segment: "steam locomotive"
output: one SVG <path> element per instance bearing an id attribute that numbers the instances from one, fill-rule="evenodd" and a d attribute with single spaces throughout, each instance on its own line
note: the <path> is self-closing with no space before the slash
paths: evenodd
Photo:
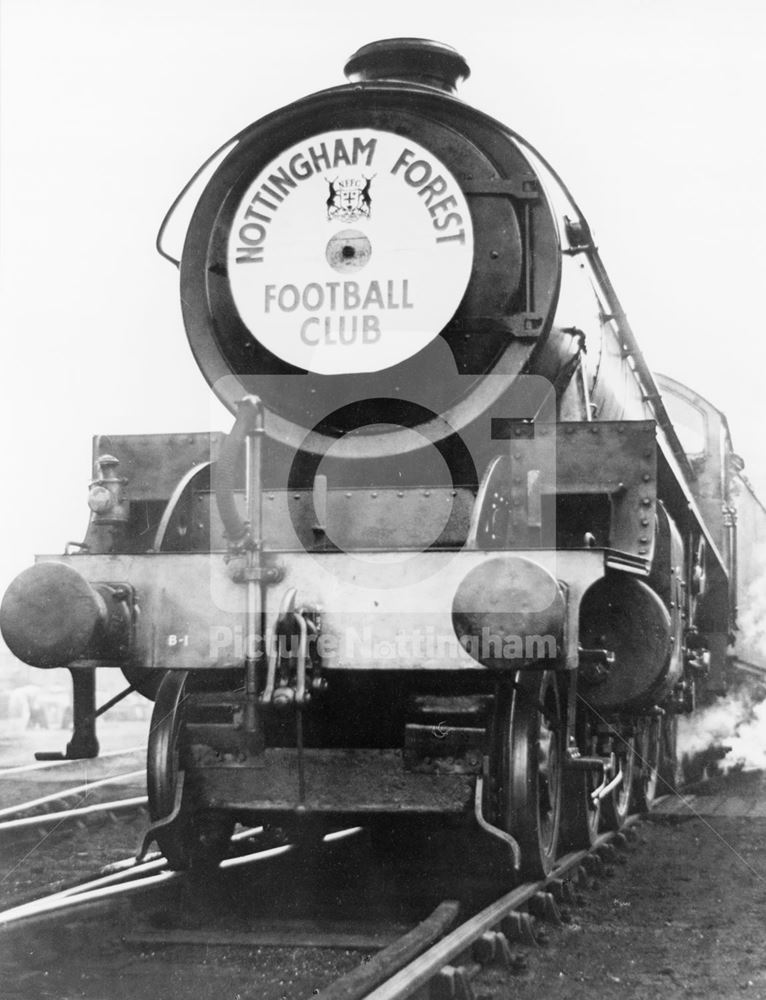
<path id="1" fill-rule="evenodd" d="M 208 168 L 179 260 L 182 313 L 192 352 L 210 387 L 235 416 L 231 433 L 95 437 L 87 534 L 75 551 L 42 557 L 13 581 L 2 602 L 0 625 L 9 648 L 29 665 L 69 668 L 74 684 L 74 726 L 66 757 L 96 756 L 95 669 L 121 669 L 130 687 L 155 701 L 146 767 L 153 837 L 175 869 L 218 860 L 236 822 L 274 825 L 297 837 L 348 823 L 378 825 L 409 818 L 466 828 L 498 845 L 511 873 L 534 878 L 654 797 L 659 779 L 672 783 L 677 715 L 723 687 L 735 608 L 731 450 L 712 448 L 703 483 L 676 432 L 600 259 L 583 215 L 553 168 L 522 137 L 454 96 L 470 69 L 454 48 L 420 39 L 392 39 L 363 46 L 346 64 L 348 83 L 304 98 L 243 129 Z"/>

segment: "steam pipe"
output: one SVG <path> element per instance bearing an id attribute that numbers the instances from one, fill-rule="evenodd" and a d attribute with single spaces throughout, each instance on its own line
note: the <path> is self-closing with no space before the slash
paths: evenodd
<path id="1" fill-rule="evenodd" d="M 263 543 L 262 518 L 262 444 L 265 431 L 263 405 L 258 397 L 249 394 L 238 403 L 235 423 L 224 443 L 216 466 L 215 483 L 216 500 L 230 550 L 246 554 L 244 578 L 246 587 L 245 606 L 245 696 L 244 729 L 249 750 L 255 754 L 261 749 L 262 739 L 258 719 L 258 657 L 266 652 L 265 639 L 265 576 L 262 563 Z M 245 448 L 246 478 L 246 520 L 241 517 L 235 501 L 235 473 L 243 444 Z"/>
<path id="2" fill-rule="evenodd" d="M 256 397 L 247 396 L 238 404 L 236 420 L 231 431 L 224 441 L 215 469 L 214 486 L 217 507 L 223 523 L 226 537 L 231 547 L 240 544 L 248 534 L 248 525 L 239 513 L 235 501 L 235 476 L 237 464 L 242 447 L 255 419 L 254 412 L 261 402 Z"/>
<path id="3" fill-rule="evenodd" d="M 247 556 L 246 587 L 245 706 L 244 730 L 251 750 L 257 752 L 262 741 L 258 723 L 258 681 L 257 666 L 259 651 L 262 656 L 266 650 L 265 590 L 262 568 L 263 537 L 262 526 L 262 443 L 265 430 L 261 400 L 254 396 L 247 396 L 239 404 L 237 422 L 242 413 L 246 422 L 246 499 L 247 521 L 245 525 Z"/>
<path id="4" fill-rule="evenodd" d="M 727 535 L 728 546 L 730 557 L 729 600 L 730 616 L 730 626 L 736 629 L 738 617 L 738 561 L 737 557 L 738 547 L 737 508 L 732 505 L 724 509 L 724 524 Z"/>

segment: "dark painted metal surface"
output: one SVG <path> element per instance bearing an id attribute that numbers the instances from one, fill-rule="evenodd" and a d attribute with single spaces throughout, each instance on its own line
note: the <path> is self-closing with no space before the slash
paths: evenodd
<path id="1" fill-rule="evenodd" d="M 343 87 L 313 95 L 265 118 L 241 132 L 240 141 L 215 174 L 201 198 L 185 245 L 181 273 L 185 323 L 194 355 L 212 387 L 230 407 L 246 392 L 256 392 L 273 413 L 271 434 L 295 446 L 320 421 L 319 439 L 362 423 L 400 423 L 405 401 L 411 400 L 445 417 L 457 431 L 486 407 L 481 376 L 496 369 L 509 384 L 549 337 L 562 339 L 550 326 L 559 283 L 558 237 L 532 167 L 496 121 L 433 89 L 389 83 L 359 87 Z M 318 376 L 296 370 L 268 353 L 242 324 L 232 300 L 226 273 L 225 245 L 235 209 L 252 178 L 279 153 L 309 135 L 327 129 L 371 127 L 414 138 L 434 154 L 459 180 L 471 207 L 476 244 L 471 282 L 459 309 L 439 337 L 412 359 L 374 375 Z M 401 446 L 395 435 L 381 433 L 345 443 L 348 454 L 392 454 Z M 429 437 L 445 435 L 440 423 L 425 416 L 419 419 Z M 547 353 L 545 374 L 554 378 L 562 361 Z M 366 400 L 363 419 L 357 406 L 344 412 L 344 405 Z M 561 351 L 569 356 L 569 338 L 564 336 Z"/>

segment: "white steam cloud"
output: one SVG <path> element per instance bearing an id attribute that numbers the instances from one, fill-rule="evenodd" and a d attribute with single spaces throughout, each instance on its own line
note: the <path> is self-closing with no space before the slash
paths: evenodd
<path id="1" fill-rule="evenodd" d="M 766 769 L 766 701 L 758 699 L 760 692 L 741 688 L 725 698 L 721 698 L 692 716 L 679 718 L 678 751 L 680 757 L 684 755 L 691 757 L 716 749 L 729 748 L 718 764 L 725 772 L 737 766 L 743 770 Z"/>
<path id="2" fill-rule="evenodd" d="M 723 772 L 738 767 L 747 770 L 766 770 L 766 634 L 766 520 L 761 506 L 745 483 L 740 483 L 738 502 L 740 513 L 740 539 L 748 543 L 739 545 L 738 598 L 738 621 L 734 657 L 742 662 L 744 668 L 737 686 L 726 695 L 689 717 L 679 717 L 678 755 L 680 759 L 707 755 L 707 764 L 715 761 Z M 762 682 L 758 677 L 759 670 L 765 670 Z M 732 664 L 732 677 L 736 676 L 736 666 Z"/>

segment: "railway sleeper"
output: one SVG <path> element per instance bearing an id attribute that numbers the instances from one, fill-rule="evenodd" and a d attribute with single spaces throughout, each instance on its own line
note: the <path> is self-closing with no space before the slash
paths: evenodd
<path id="1" fill-rule="evenodd" d="M 465 961 L 444 966 L 430 982 L 428 996 L 429 1000 L 473 1000 L 475 995 L 472 985 L 472 979 L 480 972 L 482 967 L 493 964 L 510 970 L 516 967 L 517 961 L 511 951 L 508 938 L 503 931 L 487 931 L 474 941 L 470 953 L 471 961 L 464 955 Z M 531 926 L 528 914 L 512 914 L 511 916 L 526 917 Z"/>
<path id="2" fill-rule="evenodd" d="M 611 843 L 599 845 L 596 850 L 596 854 L 601 861 L 606 864 L 612 864 L 617 863 L 618 853 L 615 847 Z"/>
<path id="3" fill-rule="evenodd" d="M 487 931 L 473 945 L 473 958 L 481 965 L 498 964 L 505 968 L 509 969 L 513 967 L 513 958 L 507 937 L 502 931 Z"/>
<path id="4" fill-rule="evenodd" d="M 568 904 L 574 904 L 576 900 L 576 895 L 572 883 L 567 879 L 552 878 L 547 882 L 546 887 L 557 903 Z"/>
<path id="5" fill-rule="evenodd" d="M 531 914 L 538 919 L 548 922 L 556 926 L 560 926 L 563 922 L 558 908 L 552 893 L 547 891 L 540 891 L 530 898 L 528 904 L 528 908 Z"/>
<path id="6" fill-rule="evenodd" d="M 471 979 L 479 970 L 479 965 L 463 965 L 457 966 L 447 965 L 442 968 L 431 981 L 429 992 L 429 1000 L 475 1000 L 475 995 L 471 983 Z"/>
<path id="7" fill-rule="evenodd" d="M 590 854 L 582 859 L 582 868 L 585 870 L 586 874 L 592 877 L 601 877 L 604 873 L 604 865 L 602 859 L 595 854 Z"/>
<path id="8" fill-rule="evenodd" d="M 500 926 L 502 932 L 508 941 L 528 945 L 532 947 L 537 947 L 538 943 L 534 931 L 531 914 L 513 911 L 502 918 Z"/>

